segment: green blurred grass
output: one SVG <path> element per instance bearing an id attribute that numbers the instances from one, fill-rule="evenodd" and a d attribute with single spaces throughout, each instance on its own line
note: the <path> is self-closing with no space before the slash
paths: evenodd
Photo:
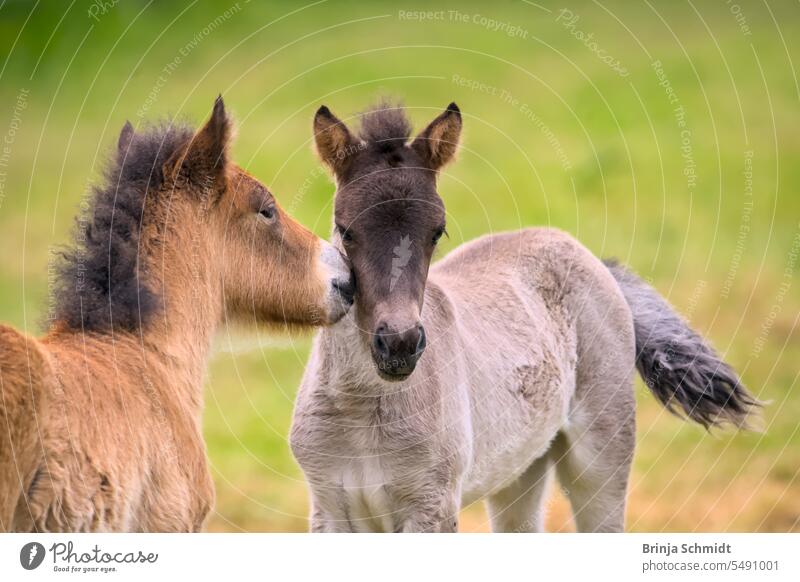
<path id="1" fill-rule="evenodd" d="M 323 2 L 307 6 L 239 1 L 174 7 L 122 1 L 91 20 L 88 4 L 6 2 L 0 9 L 0 139 L 7 137 L 19 91 L 29 89 L 0 189 L 0 319 L 34 332 L 47 309 L 49 251 L 66 241 L 79 200 L 96 179 L 123 123 L 176 115 L 200 122 L 209 112 L 214 96 L 221 91 L 240 122 L 234 157 L 273 189 L 285 207 L 321 235 L 328 235 L 332 185 L 319 171 L 309 145 L 311 116 L 322 102 L 345 118 L 383 94 L 403 97 L 418 128 L 454 99 L 466 114 L 465 142 L 459 159 L 441 178 L 451 238 L 443 242 L 443 252 L 483 233 L 532 225 L 554 225 L 573 233 L 598 255 L 617 255 L 649 279 L 723 351 L 758 395 L 767 400 L 764 434 L 710 434 L 668 416 L 640 386 L 639 442 L 631 488 L 628 525 L 632 530 L 798 530 L 800 507 L 797 371 L 799 362 L 797 262 L 791 251 L 800 226 L 798 82 L 790 61 L 800 62 L 797 40 L 800 24 L 796 4 L 740 2 L 752 35 L 746 37 L 725 5 L 647 4 L 575 2 L 569 9 L 581 17 L 577 25 L 631 72 L 621 78 L 556 21 L 561 5 L 512 2 L 438 4 L 441 9 L 483 15 L 522 27 L 528 38 L 514 38 L 456 18 L 420 23 L 399 18 L 398 10 L 431 10 L 426 4 Z M 310 345 L 309 338 L 232 333 L 223 334 L 207 380 L 205 430 L 217 488 L 217 506 L 208 526 L 213 530 L 305 530 L 305 489 L 286 442 L 293 399 Z M 650 63 L 659 59 L 686 113 L 698 175 L 696 188 L 688 191 L 675 117 Z M 524 102 L 558 138 L 572 168 L 566 172 L 545 133 L 520 111 Z M 508 91 L 520 104 L 454 84 L 453 74 Z M 550 529 L 570 529 L 565 501 L 556 495 L 550 507 Z M 744 191 L 745 152 L 753 150 L 753 207 L 748 214 Z M 461 529 L 474 532 L 488 527 L 481 508 L 467 509 Z M 167 75 L 163 69 L 178 56 L 182 61 Z"/>

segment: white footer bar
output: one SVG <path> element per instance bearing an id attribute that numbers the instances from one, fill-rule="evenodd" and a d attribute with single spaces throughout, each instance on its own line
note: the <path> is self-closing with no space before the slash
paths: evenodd
<path id="1" fill-rule="evenodd" d="M 261 580 L 369 581 L 374 582 L 445 580 L 461 581 L 526 580 L 612 580 L 800 581 L 800 534 L 504 534 L 402 535 L 218 534 L 171 535 L 165 534 L 1 534 L 0 539 L 0 580 L 40 580 L 44 579 L 157 580 L 192 574 L 231 580 L 256 577 Z"/>

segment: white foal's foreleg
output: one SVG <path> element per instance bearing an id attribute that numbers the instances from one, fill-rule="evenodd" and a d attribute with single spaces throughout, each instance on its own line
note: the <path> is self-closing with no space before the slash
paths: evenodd
<path id="1" fill-rule="evenodd" d="M 544 527 L 544 518 L 543 503 L 550 479 L 552 462 L 547 454 L 532 463 L 530 467 L 511 485 L 489 497 L 486 502 L 493 532 L 542 532 Z"/>
<path id="2" fill-rule="evenodd" d="M 331 505 L 331 500 L 312 494 L 311 498 L 310 529 L 311 533 L 342 533 L 351 532 L 352 528 L 345 511 L 342 511 L 337 505 Z"/>
<path id="3" fill-rule="evenodd" d="M 310 533 L 333 533 L 350 531 L 349 529 L 344 527 L 324 511 L 317 509 L 313 509 L 310 518 Z"/>
<path id="4" fill-rule="evenodd" d="M 635 445 L 635 407 L 632 391 L 628 388 L 617 392 L 603 403 L 601 408 L 582 425 L 572 425 L 557 437 L 549 454 L 555 463 L 558 478 L 570 501 L 578 532 L 623 532 L 628 479 Z M 595 387 L 599 394 L 601 388 Z"/>
<path id="5" fill-rule="evenodd" d="M 407 512 L 407 516 L 403 521 L 399 530 L 404 533 L 455 533 L 458 529 L 458 514 L 460 507 L 461 496 L 459 487 L 447 488 L 434 494 L 429 493 L 412 501 L 413 510 Z"/>

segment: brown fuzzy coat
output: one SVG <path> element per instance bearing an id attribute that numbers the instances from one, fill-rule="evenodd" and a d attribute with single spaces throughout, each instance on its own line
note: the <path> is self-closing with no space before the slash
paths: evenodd
<path id="1" fill-rule="evenodd" d="M 203 379 L 215 329 L 228 318 L 286 325 L 323 325 L 339 320 L 353 300 L 350 269 L 339 253 L 286 215 L 267 188 L 226 158 L 231 128 L 220 98 L 208 123 L 197 134 L 164 131 L 136 136 L 128 124 L 121 134 L 116 169 L 110 172 L 109 187 L 94 194 L 92 222 L 81 232 L 82 245 L 67 254 L 67 265 L 62 269 L 55 322 L 43 338 L 35 339 L 0 324 L 0 531 L 198 531 L 215 500 L 201 428 Z"/>

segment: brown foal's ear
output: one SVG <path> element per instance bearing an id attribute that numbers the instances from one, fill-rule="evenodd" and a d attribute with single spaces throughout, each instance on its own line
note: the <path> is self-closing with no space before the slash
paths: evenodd
<path id="1" fill-rule="evenodd" d="M 164 174 L 175 180 L 182 178 L 197 186 L 211 187 L 218 192 L 225 188 L 226 172 L 228 161 L 228 147 L 232 133 L 232 123 L 227 115 L 221 94 L 216 100 L 211 116 L 203 128 L 196 133 L 187 145 L 179 149 L 164 165 Z"/>
<path id="2" fill-rule="evenodd" d="M 126 122 L 121 131 L 118 141 L 118 151 L 122 156 L 126 155 L 134 136 L 134 129 L 130 121 L 126 121 Z"/>
<path id="3" fill-rule="evenodd" d="M 353 136 L 343 122 L 338 119 L 326 106 L 322 106 L 317 111 L 314 119 L 313 128 L 317 152 L 322 162 L 331 168 L 335 175 L 339 176 L 345 169 L 351 156 L 358 144 L 357 140 Z"/>
<path id="4" fill-rule="evenodd" d="M 431 169 L 438 170 L 450 161 L 457 151 L 462 125 L 461 111 L 455 103 L 451 103 L 444 112 L 436 118 L 416 137 L 411 146 L 425 161 Z"/>

